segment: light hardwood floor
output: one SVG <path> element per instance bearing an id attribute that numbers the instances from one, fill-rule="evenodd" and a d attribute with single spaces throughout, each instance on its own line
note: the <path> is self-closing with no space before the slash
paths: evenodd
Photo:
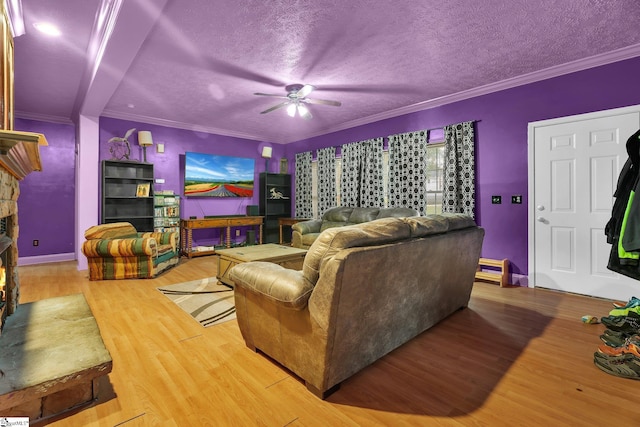
<path id="1" fill-rule="evenodd" d="M 610 301 L 532 288 L 501 288 L 493 284 L 475 283 L 470 305 L 344 382 L 340 390 L 323 402 L 308 392 L 302 382 L 261 354 L 246 349 L 235 320 L 205 329 L 155 289 L 160 286 L 215 275 L 215 257 L 185 259 L 175 268 L 153 280 L 88 281 L 86 271 L 77 271 L 75 262 L 69 262 L 20 267 L 21 303 L 62 295 L 83 292 L 91 306 L 113 361 L 113 371 L 104 383 L 98 404 L 50 423 L 56 426 L 457 426 L 572 426 L 639 425 L 640 382 L 611 376 L 597 369 L 592 361 L 603 326 L 582 324 L 581 315 L 606 316 L 611 307 Z"/>

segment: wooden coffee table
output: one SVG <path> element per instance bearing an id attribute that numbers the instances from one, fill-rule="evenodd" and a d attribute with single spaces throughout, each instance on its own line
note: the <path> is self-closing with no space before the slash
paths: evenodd
<path id="1" fill-rule="evenodd" d="M 217 277 L 219 281 L 228 286 L 234 287 L 234 283 L 229 277 L 229 273 L 230 269 L 239 263 L 253 261 L 259 261 L 272 262 L 283 266 L 290 269 L 301 270 L 307 250 L 276 244 L 265 244 L 261 245 L 248 246 L 226 249 L 216 250 L 216 255 L 218 255 L 218 270 Z"/>

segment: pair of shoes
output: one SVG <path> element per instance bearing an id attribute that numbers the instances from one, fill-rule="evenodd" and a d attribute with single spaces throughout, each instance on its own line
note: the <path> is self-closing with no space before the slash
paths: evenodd
<path id="1" fill-rule="evenodd" d="M 626 354 L 615 356 L 606 355 L 599 352 L 594 352 L 594 364 L 603 371 L 612 375 L 624 378 L 635 379 L 640 379 L 640 358 L 632 354 Z"/>
<path id="2" fill-rule="evenodd" d="M 633 307 L 639 305 L 640 305 L 640 299 L 634 296 L 632 296 L 627 303 L 617 302 L 613 302 L 614 309 L 615 308 L 624 308 Z"/>
<path id="3" fill-rule="evenodd" d="M 627 343 L 621 346 L 613 347 L 603 344 L 599 345 L 597 349 L 599 353 L 611 356 L 618 356 L 626 354 L 631 354 L 639 358 L 640 358 L 640 337 L 635 336 L 627 339 Z"/>
<path id="4" fill-rule="evenodd" d="M 605 327 L 614 331 L 624 332 L 632 334 L 636 334 L 640 333 L 640 314 L 633 311 L 629 311 L 625 316 L 609 316 L 600 318 L 601 323 L 605 325 Z"/>
<path id="5" fill-rule="evenodd" d="M 608 347 L 620 347 L 625 345 L 628 343 L 628 339 L 635 335 L 633 334 L 606 329 L 601 336 L 600 334 L 600 338 Z"/>

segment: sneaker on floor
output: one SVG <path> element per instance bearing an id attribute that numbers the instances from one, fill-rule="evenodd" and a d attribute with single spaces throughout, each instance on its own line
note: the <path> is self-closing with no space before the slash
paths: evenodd
<path id="1" fill-rule="evenodd" d="M 611 347 L 618 347 L 626 345 L 628 341 L 628 339 L 635 335 L 623 332 L 615 331 L 606 328 L 602 335 L 600 335 L 600 339 L 607 345 Z"/>
<path id="2" fill-rule="evenodd" d="M 640 314 L 630 311 L 627 315 L 623 316 L 607 316 L 600 319 L 601 323 L 605 325 L 609 329 L 616 331 L 629 333 L 632 334 L 636 334 L 640 333 Z"/>
<path id="3" fill-rule="evenodd" d="M 622 308 L 631 307 L 635 306 L 640 305 L 640 299 L 634 296 L 632 296 L 627 303 L 621 302 L 613 302 L 614 309 L 615 308 Z"/>
<path id="4" fill-rule="evenodd" d="M 628 343 L 622 346 L 616 347 L 612 347 L 605 344 L 599 345 L 597 349 L 599 353 L 611 356 L 620 356 L 626 354 L 631 354 L 639 358 L 640 358 L 640 347 L 637 345 L 629 341 Z"/>
<path id="5" fill-rule="evenodd" d="M 619 377 L 633 379 L 640 379 L 640 359 L 634 355 L 628 354 L 617 356 L 610 356 L 604 355 L 598 352 L 594 352 L 594 363 L 598 368 L 607 373 Z"/>
<path id="6" fill-rule="evenodd" d="M 609 316 L 625 316 L 631 312 L 636 312 L 634 313 L 640 314 L 640 306 L 636 305 L 633 306 L 617 308 L 613 309 L 609 312 Z"/>

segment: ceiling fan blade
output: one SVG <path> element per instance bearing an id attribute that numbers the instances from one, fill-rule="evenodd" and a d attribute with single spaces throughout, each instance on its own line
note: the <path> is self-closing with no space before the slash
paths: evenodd
<path id="1" fill-rule="evenodd" d="M 314 86 L 310 85 L 304 85 L 301 89 L 297 91 L 297 97 L 299 98 L 303 98 L 309 95 L 315 88 Z"/>
<path id="2" fill-rule="evenodd" d="M 288 99 L 288 97 L 286 96 L 281 95 L 277 94 L 258 93 L 257 93 L 254 93 L 254 95 L 263 96 L 275 97 L 279 98 Z"/>
<path id="3" fill-rule="evenodd" d="M 285 101 L 270 108 L 261 112 L 261 114 L 265 114 L 273 111 L 283 107 L 289 104 L 289 102 Z"/>
<path id="4" fill-rule="evenodd" d="M 284 82 L 250 70 L 245 67 L 239 66 L 232 63 L 220 60 L 211 56 L 203 57 L 204 62 L 207 64 L 207 67 L 221 73 L 234 77 L 270 85 L 273 86 L 282 86 Z"/>
<path id="5" fill-rule="evenodd" d="M 415 93 L 415 89 L 408 85 L 398 84 L 365 85 L 353 84 L 347 84 L 343 85 L 325 85 L 319 86 L 319 90 L 328 91 L 354 93 L 369 93 L 373 94 L 378 93 L 406 94 Z"/>
<path id="6" fill-rule="evenodd" d="M 332 100 L 317 99 L 313 99 L 307 98 L 303 101 L 312 104 L 317 104 L 335 106 L 342 106 L 341 102 Z"/>

